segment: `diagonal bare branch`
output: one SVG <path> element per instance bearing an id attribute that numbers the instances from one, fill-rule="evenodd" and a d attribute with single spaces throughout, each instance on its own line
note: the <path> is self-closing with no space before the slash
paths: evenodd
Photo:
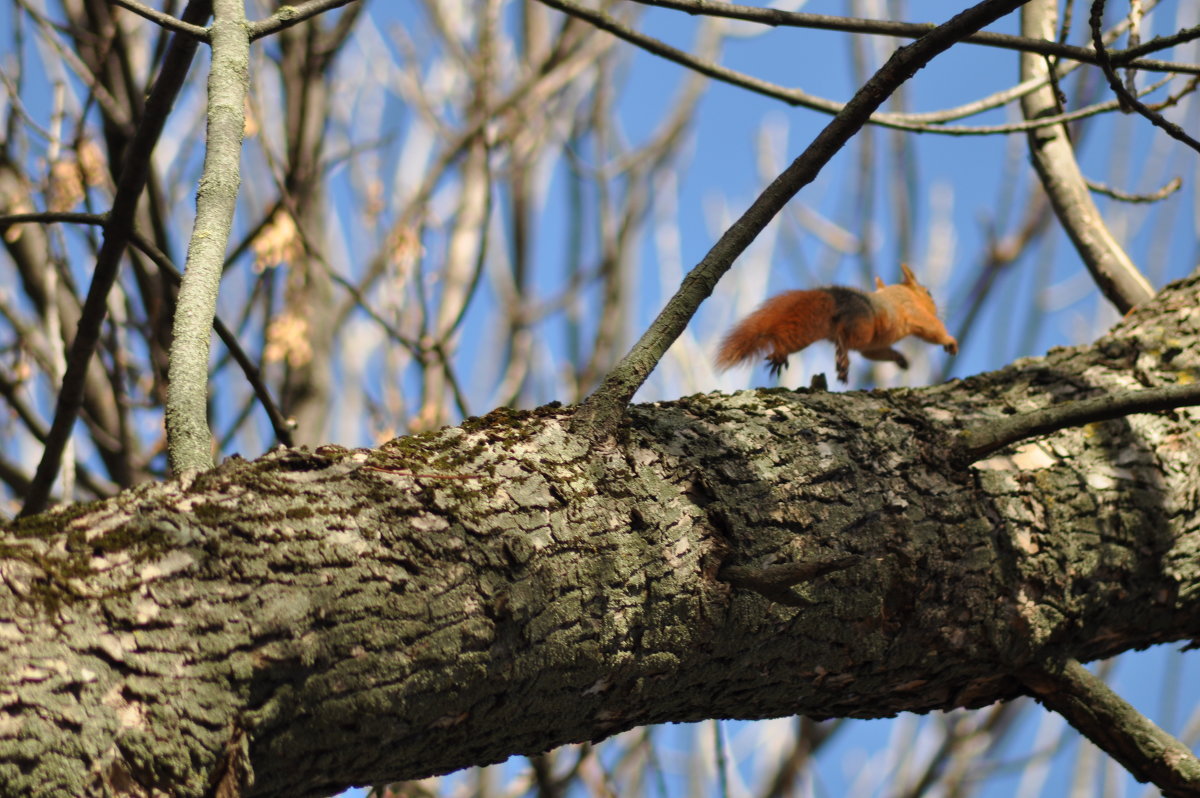
<path id="1" fill-rule="evenodd" d="M 1052 663 L 1028 667 L 1018 675 L 1046 707 L 1059 713 L 1075 728 L 1116 759 L 1140 781 L 1152 782 L 1171 798 L 1197 795 L 1200 791 L 1200 763 L 1188 747 L 1149 720 L 1076 660 L 1071 659 L 1061 664 Z"/>
<path id="2" fill-rule="evenodd" d="M 1154 296 L 1153 289 L 1105 224 L 1078 166 L 1066 125 L 1056 125 L 1029 132 L 1029 146 L 1033 165 L 1058 218 L 1101 291 L 1123 313 Z M 1034 0 L 1022 12 L 1022 31 L 1028 36 L 1051 36 L 1054 29 L 1057 3 L 1053 0 Z M 1048 85 L 1022 99 L 1022 112 L 1027 120 L 1057 114 L 1060 110 L 1058 98 L 1053 88 Z M 1021 80 L 1047 75 L 1051 68 L 1041 55 L 1023 54 L 1021 58 Z"/>
<path id="3" fill-rule="evenodd" d="M 201 26 L 192 24 L 133 0 L 112 0 L 113 4 L 126 9 L 165 28 L 184 35 L 188 35 L 205 42 L 209 41 L 209 30 Z"/>
<path id="4" fill-rule="evenodd" d="M 348 4 L 357 0 L 309 0 L 296 5 L 284 5 L 274 14 L 266 19 L 246 25 L 251 42 L 297 24 L 322 13 Z"/>

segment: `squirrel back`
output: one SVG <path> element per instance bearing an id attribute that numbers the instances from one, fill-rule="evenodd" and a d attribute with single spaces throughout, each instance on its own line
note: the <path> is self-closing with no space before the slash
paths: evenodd
<path id="1" fill-rule="evenodd" d="M 902 264 L 904 282 L 886 286 L 876 277 L 877 291 L 869 293 L 841 286 L 789 291 L 770 298 L 729 332 L 723 340 L 716 358 L 717 368 L 724 370 L 765 353 L 771 373 L 777 375 L 787 364 L 789 354 L 822 339 L 835 342 L 837 374 L 840 381 L 847 382 L 850 350 L 858 350 L 868 359 L 892 361 L 907 369 L 907 359 L 890 345 L 910 334 L 942 346 L 952 354 L 957 352 L 957 343 L 938 318 L 936 306 L 927 289 L 919 284 L 907 265 Z"/>

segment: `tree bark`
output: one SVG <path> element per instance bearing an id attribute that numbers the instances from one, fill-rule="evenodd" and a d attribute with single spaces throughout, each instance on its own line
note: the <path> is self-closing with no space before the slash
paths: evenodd
<path id="1" fill-rule="evenodd" d="M 957 455 L 959 430 L 1086 395 L 1186 381 L 1200 368 L 1199 277 L 1171 286 L 1095 344 L 1020 361 L 1000 371 L 923 389 L 842 393 L 776 390 L 696 396 L 629 409 L 619 442 L 599 450 L 569 432 L 570 408 L 506 411 L 369 450 L 275 451 L 254 462 L 234 459 L 191 480 L 140 486 L 111 499 L 8 523 L 0 540 L 0 793 L 30 795 L 120 793 L 322 795 L 350 785 L 416 778 L 658 722 L 790 715 L 868 717 L 990 704 L 1026 691 L 1014 675 L 1034 662 L 1090 658 L 1200 634 L 1196 410 L 1186 409 L 1066 430 L 967 467 Z M 783 571 L 810 579 L 788 588 Z"/>

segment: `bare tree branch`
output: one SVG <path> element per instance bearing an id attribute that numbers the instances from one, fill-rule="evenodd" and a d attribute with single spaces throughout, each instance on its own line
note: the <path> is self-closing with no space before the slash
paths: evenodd
<path id="1" fill-rule="evenodd" d="M 85 85 L 103 108 L 111 124 L 117 125 L 128 135 L 134 135 L 131 119 L 127 108 L 117 101 L 80 57 L 71 47 L 60 40 L 56 27 L 37 9 L 26 3 L 22 3 L 23 10 L 33 18 L 46 33 L 46 40 L 49 44 Z"/>
<path id="2" fill-rule="evenodd" d="M 796 27 L 911 38 L 918 38 L 937 27 L 932 23 L 916 23 L 814 14 L 704 0 L 633 0 L 641 4 L 683 11 L 687 13 L 751 21 L 773 26 Z M 962 42 L 1062 58 L 1090 64 L 1101 64 L 1099 53 L 1087 48 L 1068 45 L 1049 39 L 988 32 L 978 32 L 962 38 Z M 1200 65 L 1159 61 L 1136 60 L 1138 55 L 1200 38 L 1200 28 L 1191 28 L 1171 36 L 1153 40 L 1128 51 L 1115 51 L 1109 55 L 1113 64 L 1152 71 L 1200 74 Z"/>
<path id="3" fill-rule="evenodd" d="M 1193 797 L 1200 793 L 1200 762 L 1184 744 L 1157 726 L 1073 658 L 1061 664 L 1051 663 L 1024 668 L 1019 675 L 1043 704 L 1064 716 L 1070 724 L 1118 761 L 1140 781 L 1150 781 L 1171 798 Z"/>
<path id="4" fill-rule="evenodd" d="M 189 23 L 140 3 L 135 0 L 112 0 L 113 4 L 122 7 L 163 27 L 181 34 L 191 36 L 202 42 L 209 42 L 209 29 Z"/>
<path id="5" fill-rule="evenodd" d="M 247 25 L 250 40 L 253 41 L 297 24 L 322 13 L 348 4 L 357 0 L 309 0 L 296 5 L 284 5 L 274 14 L 270 17 Z"/>
<path id="6" fill-rule="evenodd" d="M 54 418 L 36 474 L 30 485 L 21 513 L 26 516 L 44 509 L 61 464 L 63 450 L 69 440 L 80 406 L 88 364 L 95 350 L 106 311 L 108 295 L 116 279 L 121 258 L 128 242 L 138 201 L 147 180 L 151 155 L 176 97 L 186 76 L 198 44 L 194 38 L 176 34 L 154 87 L 147 99 L 143 117 L 133 141 L 127 152 L 92 279 L 91 285 L 70 352 L 62 386 L 58 394 Z M 207 20 L 211 7 L 209 0 L 191 0 L 183 14 L 184 21 Z"/>
<path id="7" fill-rule="evenodd" d="M 235 335 L 220 318 L 214 316 L 213 327 L 246 377 L 269 419 L 279 442 L 287 447 L 292 445 L 291 426 L 279 410 L 262 379 L 258 368 L 243 351 Z M 15 224 L 64 222 L 102 226 L 106 224 L 107 215 L 70 212 L 35 212 L 35 213 L 0 215 L 0 232 Z M 151 240 L 135 229 L 131 233 L 131 242 L 151 260 L 175 286 L 182 282 L 182 276 L 166 255 Z M 43 443 L 46 435 L 34 433 Z"/>
<path id="8" fill-rule="evenodd" d="M 1150 193 L 1140 194 L 1134 194 L 1122 191 L 1097 181 L 1086 179 L 1086 184 L 1090 190 L 1119 201 L 1133 203 L 1150 203 L 1159 201 L 1173 194 L 1181 188 L 1183 183 L 1182 178 L 1176 176 L 1159 189 Z"/>
<path id="9" fill-rule="evenodd" d="M 211 29 L 212 62 L 208 83 L 208 120 L 203 173 L 197 198 L 195 223 L 177 302 L 170 358 L 166 421 L 168 455 L 171 469 L 178 474 L 207 469 L 213 464 L 212 437 L 207 418 L 209 345 L 226 250 L 240 184 L 240 158 L 245 119 L 245 102 L 248 86 L 249 39 L 246 27 L 243 0 L 213 0 L 213 21 Z"/>
<path id="10" fill-rule="evenodd" d="M 1092 36 L 1099 64 L 1115 94 L 1125 103 L 1175 139 L 1200 152 L 1200 142 L 1188 134 L 1181 128 L 1139 101 L 1115 73 L 1113 60 L 1105 48 L 1102 36 L 1102 23 L 1105 0 L 1094 0 L 1091 9 L 1090 21 Z"/>
<path id="11" fill-rule="evenodd" d="M 1061 223 L 1102 292 L 1122 313 L 1153 296 L 1154 291 L 1105 224 L 1077 164 L 1067 128 L 1063 124 L 1029 132 L 1029 145 L 1034 167 Z M 1053 0 L 1034 0 L 1022 12 L 1022 30 L 1025 35 L 1050 37 L 1053 33 L 1057 3 Z M 1058 98 L 1053 88 L 1048 86 L 1021 99 L 1025 119 L 1036 119 L 1060 112 Z M 1021 58 L 1021 80 L 1047 75 L 1051 70 L 1041 55 L 1023 54 Z"/>
<path id="12" fill-rule="evenodd" d="M 237 339 L 236 335 L 218 316 L 214 315 L 213 328 L 226 347 L 230 355 L 238 365 L 268 417 L 277 440 L 282 446 L 293 447 L 292 424 L 282 413 L 271 395 L 270 390 L 263 381 L 260 369 L 246 354 Z M 133 243 L 156 264 L 175 286 L 181 285 L 183 277 L 167 257 L 153 242 L 135 230 L 132 237 Z"/>
<path id="13" fill-rule="evenodd" d="M 609 15 L 570 0 L 543 0 L 544 4 L 570 14 L 660 57 L 716 80 L 795 106 L 835 115 L 845 107 L 844 103 L 817 96 L 798 88 L 782 86 L 732 69 L 674 47 L 625 25 Z M 957 136 L 991 135 L 1029 131 L 1116 110 L 1121 104 L 1113 100 L 1046 117 L 999 125 L 977 126 L 950 126 L 942 123 L 997 108 L 1048 85 L 1048 77 L 1042 76 L 958 107 L 934 111 L 909 113 L 875 112 L 867 119 L 870 124 L 906 131 Z M 1169 82 L 1168 77 L 1139 91 L 1140 95 L 1148 94 Z"/>

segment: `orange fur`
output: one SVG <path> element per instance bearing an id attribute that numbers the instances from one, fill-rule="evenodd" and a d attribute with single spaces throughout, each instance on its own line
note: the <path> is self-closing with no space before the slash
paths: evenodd
<path id="1" fill-rule="evenodd" d="M 888 286 L 876 277 L 877 291 L 870 293 L 839 286 L 786 292 L 771 298 L 731 330 L 723 340 L 716 358 L 717 367 L 723 370 L 765 354 L 771 372 L 776 375 L 787 365 L 788 355 L 822 339 L 835 342 L 838 379 L 845 383 L 848 377 L 849 350 L 857 350 L 870 359 L 891 361 L 907 369 L 907 359 L 891 345 L 910 334 L 930 343 L 940 344 L 951 354 L 957 353 L 957 343 L 937 317 L 937 309 L 927 289 L 919 284 L 909 268 L 902 264 L 903 282 Z"/>

